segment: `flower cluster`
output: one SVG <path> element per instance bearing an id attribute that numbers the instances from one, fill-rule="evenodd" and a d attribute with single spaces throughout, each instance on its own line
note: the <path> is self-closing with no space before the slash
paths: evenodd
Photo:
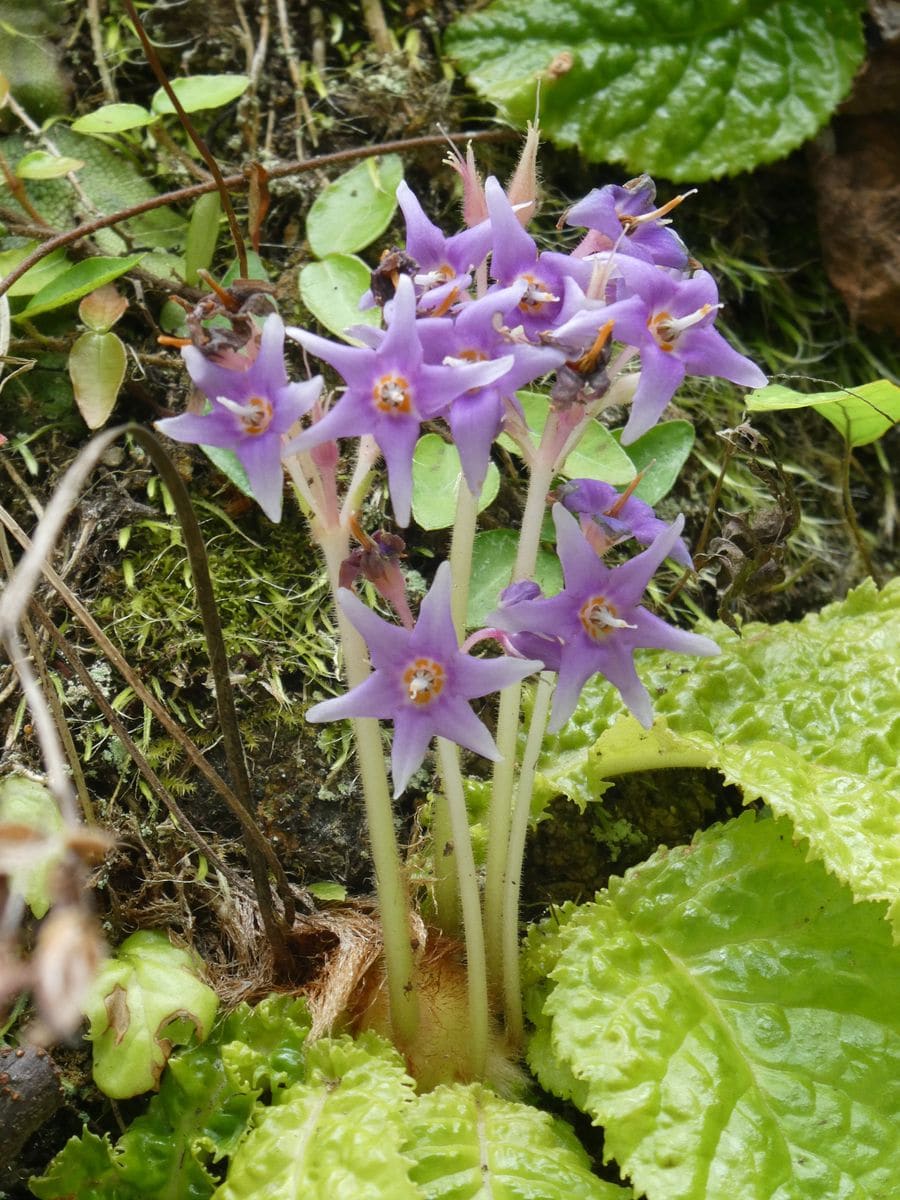
<path id="1" fill-rule="evenodd" d="M 413 452 L 425 422 L 443 422 L 458 450 L 466 483 L 473 496 L 481 492 L 495 439 L 502 430 L 519 441 L 532 465 L 542 458 L 550 478 L 590 421 L 606 405 L 631 397 L 631 411 L 621 439 L 627 445 L 654 426 L 686 375 L 715 375 L 749 387 L 766 383 L 760 369 L 733 349 L 714 327 L 720 306 L 714 279 L 693 261 L 670 225 L 669 214 L 684 197 L 657 208 L 653 182 L 647 177 L 597 189 L 569 209 L 560 222 L 585 231 L 571 252 L 540 249 L 525 227 L 535 205 L 521 179 L 506 193 L 494 177 L 481 185 L 470 164 L 460 162 L 468 227 L 448 237 L 428 219 L 411 188 L 402 183 L 397 196 L 406 224 L 406 246 L 386 252 L 362 303 L 383 306 L 384 328 L 354 327 L 355 345 L 336 342 L 267 317 L 258 346 L 250 341 L 234 367 L 218 364 L 208 348 L 192 345 L 182 351 L 193 381 L 207 398 L 207 409 L 158 422 L 174 438 L 233 450 L 244 467 L 253 493 L 272 520 L 280 519 L 284 461 L 299 463 L 307 501 L 332 494 L 329 520 L 337 513 L 336 473 L 342 439 L 368 439 L 384 459 L 394 516 L 400 527 L 410 522 Z M 396 553 L 355 530 L 363 548 L 348 559 L 342 580 L 371 577 L 402 618 L 403 628 L 383 622 L 343 588 L 339 602 L 368 645 L 374 673 L 345 697 L 313 707 L 311 720 L 370 715 L 394 720 L 394 785 L 401 791 L 435 733 L 492 758 L 495 744 L 467 703 L 542 666 L 559 674 L 551 720 L 556 728 L 570 716 L 585 680 L 599 671 L 618 688 L 626 704 L 645 725 L 651 720 L 650 700 L 633 667 L 633 650 L 650 645 L 699 655 L 715 652 L 709 640 L 671 628 L 640 605 L 649 578 L 667 555 L 690 568 L 680 520 L 668 528 L 639 498 L 594 480 L 562 484 L 553 516 L 566 585 L 559 595 L 545 598 L 526 580 L 508 590 L 491 619 L 494 631 L 515 657 L 482 660 L 462 653 L 450 617 L 448 568 L 441 568 L 415 624 L 406 604 Z M 336 399 L 322 398 L 322 379 L 290 384 L 284 363 L 285 334 L 336 371 L 344 384 Z M 516 391 L 556 372 L 550 393 L 555 435 L 534 449 Z M 631 537 L 648 548 L 615 568 L 603 562 L 607 550 Z"/>

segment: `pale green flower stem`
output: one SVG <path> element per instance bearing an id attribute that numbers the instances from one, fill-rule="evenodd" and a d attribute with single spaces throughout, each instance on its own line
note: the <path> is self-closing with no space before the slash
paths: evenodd
<path id="1" fill-rule="evenodd" d="M 485 888 L 485 930 L 489 985 L 499 993 L 503 990 L 504 966 L 503 941 L 503 906 L 504 880 L 507 870 L 515 777 L 515 766 L 522 685 L 515 684 L 500 693 L 496 740 L 502 758 L 495 766 L 488 822 L 488 841 Z M 531 467 L 527 497 L 522 519 L 519 544 L 512 582 L 531 577 L 535 568 L 548 491 L 553 478 L 555 463 L 541 453 L 555 434 L 555 415 L 551 411 L 546 424 L 540 448 Z"/>
<path id="2" fill-rule="evenodd" d="M 363 791 L 372 860 L 374 868 L 381 920 L 392 1031 L 400 1048 L 413 1045 L 418 1027 L 419 1013 L 411 939 L 411 909 L 394 826 L 394 815 L 384 762 L 384 756 L 378 721 L 371 718 L 356 718 L 352 723 Z M 366 647 L 362 637 L 336 604 L 337 617 L 347 682 L 352 689 L 370 675 Z M 333 595 L 337 596 L 340 566 L 349 553 L 349 538 L 340 526 L 326 531 L 313 524 L 313 532 L 323 552 Z"/>
<path id="3" fill-rule="evenodd" d="M 458 881 L 459 869 L 456 858 L 456 844 L 447 807 L 447 784 L 445 779 L 442 793 L 435 795 L 433 824 L 435 876 L 434 896 L 437 922 L 442 931 L 449 936 L 457 936 L 460 932 L 460 897 Z M 457 506 L 452 535 L 450 559 L 452 587 L 451 606 L 458 639 L 463 641 L 470 583 L 472 552 L 477 520 L 477 501 L 461 478 L 457 494 Z M 459 756 L 456 750 L 457 765 Z"/>
<path id="4" fill-rule="evenodd" d="M 437 746 L 444 791 L 447 801 L 456 860 L 466 953 L 469 1022 L 467 1051 L 471 1076 L 477 1080 L 484 1077 L 487 1054 L 489 1022 L 488 995 L 482 914 L 457 745 L 442 738 L 437 738 Z"/>
<path id="5" fill-rule="evenodd" d="M 505 1023 L 508 1041 L 513 1052 L 522 1045 L 524 1034 L 519 958 L 519 909 L 522 873 L 535 773 L 549 714 L 555 682 L 552 673 L 542 672 L 536 689 L 530 724 L 520 772 L 510 829 L 504 887 L 502 917 L 503 987 Z"/>

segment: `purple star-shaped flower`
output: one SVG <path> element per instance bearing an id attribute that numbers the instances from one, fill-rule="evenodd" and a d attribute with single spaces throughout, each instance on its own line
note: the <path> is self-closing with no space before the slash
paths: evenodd
<path id="1" fill-rule="evenodd" d="M 670 555 L 684 525 L 681 517 L 640 554 L 618 567 L 609 568 L 600 560 L 570 513 L 558 503 L 552 510 L 557 532 L 557 549 L 563 568 L 565 588 L 552 598 L 522 599 L 499 608 L 487 618 L 487 623 L 512 633 L 527 632 L 560 638 L 562 646 L 549 730 L 557 732 L 573 713 L 584 684 L 598 671 L 618 689 L 626 705 L 644 727 L 651 727 L 653 716 L 650 696 L 638 677 L 632 657 L 636 649 L 653 647 L 703 656 L 718 654 L 718 646 L 708 638 L 673 628 L 639 604 L 648 582 L 662 561 Z"/>
<path id="2" fill-rule="evenodd" d="M 451 303 L 458 297 L 463 299 L 472 281 L 472 273 L 486 257 L 492 245 L 492 232 L 490 222 L 486 221 L 449 237 L 426 216 L 415 194 L 404 181 L 397 188 L 397 198 L 406 222 L 406 252 L 418 263 L 418 271 L 413 278 L 420 291 L 419 307 L 432 310 Z"/>
<path id="3" fill-rule="evenodd" d="M 589 479 L 570 479 L 557 488 L 558 499 L 570 513 L 596 521 L 601 527 L 610 531 L 613 542 L 632 537 L 643 545 L 649 545 L 669 527 L 656 516 L 651 506 L 635 495 L 621 494 L 609 484 Z M 679 538 L 673 547 L 670 556 L 685 567 L 692 568 L 691 556 L 683 539 Z"/>
<path id="4" fill-rule="evenodd" d="M 274 522 L 280 521 L 283 495 L 282 436 L 313 406 L 321 391 L 323 380 L 318 376 L 304 383 L 289 383 L 284 358 L 284 326 L 280 317 L 273 313 L 264 322 L 258 355 L 244 370 L 235 370 L 213 364 L 194 346 L 184 347 L 182 355 L 193 382 L 211 401 L 211 410 L 201 414 L 187 413 L 155 422 L 156 428 L 177 441 L 233 450 L 244 468 L 253 494 L 266 514 Z"/>
<path id="5" fill-rule="evenodd" d="M 526 286 L 520 282 L 500 291 L 493 291 L 463 307 L 451 323 L 440 319 L 419 320 L 419 328 L 426 359 L 461 365 L 472 362 L 505 360 L 509 364 L 507 370 L 488 384 L 470 389 L 452 401 L 445 416 L 459 454 L 466 482 L 473 495 L 480 495 L 490 459 L 491 447 L 501 428 L 507 404 L 519 405 L 514 396 L 516 391 L 565 362 L 565 352 L 553 346 L 540 346 L 510 339 L 494 325 L 493 317 L 515 306 Z"/>
<path id="6" fill-rule="evenodd" d="M 374 671 L 366 680 L 341 697 L 319 703 L 307 711 L 307 719 L 315 722 L 361 717 L 393 720 L 392 769 L 395 799 L 402 793 L 413 773 L 420 767 L 432 737 L 441 736 L 496 762 L 500 756 L 491 734 L 470 708 L 468 701 L 503 689 L 541 668 L 541 662 L 503 657 L 485 660 L 472 657 L 460 650 L 451 612 L 451 576 L 448 562 L 439 567 L 432 586 L 421 604 L 419 618 L 412 630 L 394 625 L 382 619 L 345 588 L 339 590 L 339 601 L 346 615 L 366 641 Z"/>
<path id="7" fill-rule="evenodd" d="M 577 257 L 615 249 L 621 254 L 633 256 L 658 265 L 682 270 L 687 264 L 687 251 L 680 238 L 667 225 L 662 211 L 655 208 L 656 187 L 650 176 L 642 175 L 623 186 L 609 185 L 593 190 L 565 213 L 565 224 L 587 228 L 589 232 L 573 253 Z"/>
<path id="8" fill-rule="evenodd" d="M 496 178 L 492 177 L 486 181 L 485 190 L 493 232 L 493 249 L 491 259 L 491 276 L 505 288 L 520 281 L 524 282 L 525 288 L 520 298 L 505 316 L 510 327 L 520 325 L 531 339 L 552 330 L 570 316 L 578 301 L 582 303 L 593 272 L 592 264 L 555 251 L 539 253 L 535 242 L 522 227 L 513 208 Z"/>
<path id="9" fill-rule="evenodd" d="M 425 363 L 416 320 L 416 301 L 412 281 L 406 276 L 400 276 L 387 331 L 376 346 L 352 347 L 332 342 L 302 330 L 289 328 L 288 335 L 338 370 L 348 385 L 344 393 L 328 413 L 287 445 L 286 453 L 308 450 L 317 445 L 343 437 L 371 434 L 380 448 L 387 467 L 390 492 L 396 520 L 402 527 L 409 523 L 412 486 L 412 458 L 422 422 L 442 414 L 448 404 L 469 389 L 484 386 L 506 373 L 512 363 L 511 358 L 467 364 L 433 365 Z"/>
<path id="10" fill-rule="evenodd" d="M 641 374 L 629 418 L 622 436 L 622 444 L 629 444 L 653 427 L 686 375 L 717 376 L 741 385 L 758 388 L 766 384 L 767 378 L 756 365 L 733 349 L 713 327 L 719 306 L 716 284 L 711 275 L 701 269 L 688 279 L 678 279 L 666 271 L 634 258 L 625 258 L 618 261 L 627 293 L 640 298 L 641 304 L 623 309 L 617 316 L 614 338 L 638 349 L 641 357 Z"/>

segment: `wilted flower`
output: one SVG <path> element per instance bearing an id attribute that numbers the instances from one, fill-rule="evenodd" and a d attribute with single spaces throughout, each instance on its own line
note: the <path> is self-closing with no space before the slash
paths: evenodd
<path id="1" fill-rule="evenodd" d="M 668 529 L 667 524 L 657 517 L 649 504 L 627 491 L 621 494 L 609 484 L 591 479 L 571 479 L 556 489 L 557 498 L 570 513 L 597 523 L 602 531 L 607 532 L 609 545 L 631 537 L 647 546 Z M 692 565 L 691 556 L 683 539 L 679 538 L 673 546 L 670 557 L 689 569 Z M 591 538 L 582 521 L 582 530 Z"/>
<path id="2" fill-rule="evenodd" d="M 338 593 L 343 611 L 367 642 L 374 673 L 342 697 L 321 702 L 307 711 L 307 719 L 315 722 L 361 717 L 393 720 L 392 771 L 395 797 L 400 795 L 419 766 L 434 735 L 443 737 L 494 761 L 500 757 L 492 736 L 470 708 L 469 700 L 496 692 L 541 668 L 541 662 L 509 658 L 477 659 L 460 650 L 451 610 L 451 580 L 448 562 L 440 565 L 431 588 L 421 603 L 419 617 L 413 630 L 387 623 L 344 588 Z"/>

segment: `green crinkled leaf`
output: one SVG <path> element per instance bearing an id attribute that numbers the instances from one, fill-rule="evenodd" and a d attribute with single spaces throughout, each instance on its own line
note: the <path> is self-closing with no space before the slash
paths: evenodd
<path id="1" fill-rule="evenodd" d="M 37 836 L 33 842 L 19 843 L 19 853 L 13 857 L 1 859 L 0 874 L 6 874 L 10 891 L 21 895 L 37 919 L 45 916 L 50 907 L 52 896 L 49 880 L 65 853 L 65 847 L 58 835 L 62 835 L 64 823 L 58 807 L 49 790 L 40 783 L 19 775 L 13 775 L 0 782 L 0 823 L 31 828 Z M 11 843 L 5 848 L 7 855 L 12 855 L 15 848 Z"/>
<path id="2" fill-rule="evenodd" d="M 599 1180 L 591 1171 L 589 1160 L 567 1124 L 538 1109 L 503 1099 L 481 1085 L 459 1086 L 442 1086 L 418 1098 L 404 1124 L 407 1133 L 404 1151 L 414 1162 L 409 1175 L 426 1200 L 515 1200 L 625 1200 L 632 1192 Z"/>
<path id="3" fill-rule="evenodd" d="M 86 1130 L 81 1139 L 72 1139 L 40 1180 L 32 1182 L 33 1193 L 48 1200 L 59 1200 L 72 1195 L 68 1182 L 73 1178 L 94 1189 L 76 1193 L 92 1200 L 208 1200 L 220 1181 L 208 1168 L 236 1152 L 263 1092 L 276 1104 L 285 1088 L 305 1077 L 305 1042 L 310 1023 L 305 1001 L 286 995 L 270 996 L 252 1008 L 243 1003 L 228 1015 L 205 1043 L 171 1056 L 158 1093 L 152 1097 L 145 1113 L 133 1120 L 114 1149 Z"/>
<path id="4" fill-rule="evenodd" d="M 171 1057 L 158 1094 L 154 1096 L 146 1113 L 134 1119 L 118 1142 L 116 1162 L 120 1181 L 145 1200 L 165 1200 L 174 1196 L 182 1200 L 208 1200 L 219 1182 L 207 1167 L 235 1151 L 248 1126 L 260 1090 L 237 1090 L 225 1069 L 218 1047 L 205 1045 Z"/>
<path id="5" fill-rule="evenodd" d="M 101 1138 L 86 1129 L 81 1138 L 73 1137 L 53 1160 L 45 1174 L 29 1181 L 30 1191 L 41 1200 L 97 1200 L 137 1200 L 133 1191 L 120 1181 L 113 1150 L 107 1137 Z"/>
<path id="6" fill-rule="evenodd" d="M 741 637 L 720 624 L 706 630 L 720 645 L 721 656 L 700 660 L 647 651 L 638 657 L 638 669 L 655 700 L 657 722 L 649 732 L 623 713 L 616 692 L 599 676 L 586 686 L 572 720 L 560 733 L 546 739 L 540 766 L 539 794 L 542 799 L 561 792 L 582 803 L 591 800 L 603 782 L 620 773 L 669 766 L 692 765 L 716 768 L 743 790 L 746 802 L 761 798 L 779 815 L 789 816 L 798 834 L 809 841 L 809 852 L 851 888 L 857 899 L 884 900 L 900 933 L 900 673 L 896 668 L 900 628 L 900 579 L 879 591 L 870 580 L 838 602 L 795 623 L 745 625 Z"/>
<path id="7" fill-rule="evenodd" d="M 805 394 L 780 385 L 772 385 L 751 392 L 746 398 L 746 407 L 752 411 L 775 411 L 811 407 L 831 422 L 853 447 L 865 445 L 877 440 L 900 421 L 900 387 L 888 380 L 883 379 L 861 385 L 856 388 Z"/>
<path id="8" fill-rule="evenodd" d="M 408 1176 L 409 1161 L 400 1153 L 402 1119 L 413 1095 L 413 1081 L 405 1074 L 397 1051 L 375 1035 L 364 1035 L 355 1042 L 348 1038 L 322 1039 L 309 1049 L 307 1082 L 291 1086 L 277 1105 L 265 1110 L 232 1159 L 226 1182 L 215 1192 L 216 1200 L 253 1200 L 264 1195 L 268 1200 L 306 1200 L 310 1197 L 349 1200 L 421 1200 L 421 1195 Z"/>
<path id="9" fill-rule="evenodd" d="M 209 1033 L 218 1003 L 215 993 L 198 976 L 199 961 L 190 952 L 173 946 L 164 934 L 152 931 L 139 931 L 124 941 L 113 958 L 102 965 L 84 1005 L 90 1024 L 88 1037 L 93 1043 L 93 1073 L 96 1084 L 106 1094 L 117 1099 L 132 1097 L 155 1087 L 174 1045 L 186 1042 L 194 1032 L 202 1040 Z"/>
<path id="10" fill-rule="evenodd" d="M 305 1000 L 285 995 L 275 995 L 264 999 L 251 1009 L 244 1005 L 229 1015 L 219 1039 L 224 1067 L 235 1087 L 248 1091 L 267 1089 L 273 1093 L 303 1079 L 306 1071 L 307 1036 L 311 1025 Z"/>
<path id="11" fill-rule="evenodd" d="M 900 960 L 876 905 L 862 904 L 792 843 L 790 824 L 749 814 L 698 835 L 691 846 L 662 851 L 609 886 L 596 902 L 572 913 L 561 931 L 550 925 L 550 938 L 562 946 L 550 975 L 553 987 L 543 1007 L 553 1053 L 582 1085 L 585 1109 L 605 1128 L 605 1150 L 651 1200 L 833 1200 L 867 1200 L 890 1195 L 900 1172 L 896 1117 L 900 1107 L 900 1009 L 884 1000 L 900 989 Z"/>
<path id="12" fill-rule="evenodd" d="M 413 492 L 412 497 L 412 511 L 416 524 L 427 530 L 447 528 L 453 525 L 456 515 L 458 489 L 466 486 L 459 454 L 455 446 L 434 433 L 427 433 L 420 438 L 416 446 L 412 463 Z M 492 461 L 488 466 L 477 508 L 479 513 L 492 504 L 499 490 L 499 471 Z"/>
<path id="13" fill-rule="evenodd" d="M 312 204 L 307 219 L 307 237 L 314 254 L 320 258 L 334 253 L 351 254 L 367 246 L 382 234 L 389 224 L 397 205 L 396 190 L 403 178 L 403 160 L 395 154 L 367 159 L 351 168 L 326 186 Z"/>
<path id="14" fill-rule="evenodd" d="M 639 4 L 623 4 L 618 0 L 498 0 L 485 10 L 467 15 L 448 30 L 445 49 L 458 60 L 474 86 L 522 126 L 535 113 L 535 91 L 540 80 L 540 115 L 543 132 L 561 145 L 574 146 L 594 161 L 625 162 L 633 175 L 645 170 L 675 180 L 696 180 L 734 173 L 783 157 L 818 130 L 847 92 L 864 55 L 860 0 L 678 0 L 644 0 Z"/>

